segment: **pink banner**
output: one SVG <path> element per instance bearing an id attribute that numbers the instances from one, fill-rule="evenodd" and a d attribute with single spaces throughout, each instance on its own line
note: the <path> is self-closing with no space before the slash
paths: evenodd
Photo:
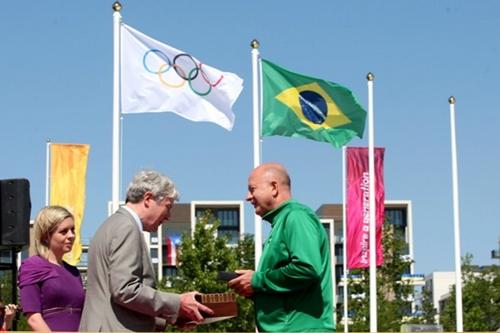
<path id="1" fill-rule="evenodd" d="M 348 269 L 357 268 L 365 268 L 370 266 L 370 250 L 369 245 L 370 223 L 370 207 L 369 203 L 370 197 L 369 190 L 370 182 L 369 171 L 368 148 L 347 147 L 347 202 L 346 206 L 347 246 L 347 265 Z M 385 198 L 383 175 L 384 148 L 375 148 L 375 175 L 376 236 L 376 263 L 379 267 L 383 262 L 382 235 L 382 229 L 384 221 L 384 196 Z"/>
<path id="2" fill-rule="evenodd" d="M 177 251 L 176 246 L 174 242 L 169 236 L 165 237 L 166 249 L 166 255 L 164 259 L 164 263 L 168 266 L 176 266 L 177 262 Z"/>

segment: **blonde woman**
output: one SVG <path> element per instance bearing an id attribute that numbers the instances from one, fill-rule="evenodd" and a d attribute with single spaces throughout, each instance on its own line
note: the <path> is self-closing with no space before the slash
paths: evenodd
<path id="1" fill-rule="evenodd" d="M 75 237 L 74 230 L 74 217 L 66 208 L 58 206 L 49 206 L 42 209 L 38 214 L 35 220 L 34 231 L 34 242 L 36 255 L 30 257 L 22 262 L 19 272 L 19 278 L 20 298 L 23 310 L 33 331 L 78 331 L 84 299 L 84 290 L 78 269 L 63 261 L 63 255 L 71 251 Z"/>

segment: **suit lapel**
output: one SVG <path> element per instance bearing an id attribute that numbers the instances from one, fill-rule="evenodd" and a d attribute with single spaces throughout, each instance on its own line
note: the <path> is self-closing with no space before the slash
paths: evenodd
<path id="1" fill-rule="evenodd" d="M 134 218 L 127 209 L 122 207 L 116 212 L 126 216 L 128 220 L 136 226 L 138 231 L 141 235 L 140 239 L 141 245 L 142 254 L 143 278 L 151 280 L 152 286 L 155 287 L 156 285 L 156 279 L 155 272 L 153 267 L 149 249 L 146 243 L 144 232 L 142 230 L 138 225 Z"/>

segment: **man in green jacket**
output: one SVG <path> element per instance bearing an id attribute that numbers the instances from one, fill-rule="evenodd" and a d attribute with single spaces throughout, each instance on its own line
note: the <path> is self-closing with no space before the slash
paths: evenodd
<path id="1" fill-rule="evenodd" d="M 248 192 L 246 200 L 253 205 L 256 213 L 271 224 L 272 230 L 265 244 L 257 271 L 239 270 L 240 276 L 230 281 L 229 286 L 242 296 L 250 297 L 254 300 L 257 326 L 260 332 L 335 331 L 333 319 L 333 294 L 329 243 L 324 229 L 315 213 L 309 208 L 292 199 L 290 177 L 282 165 L 275 163 L 268 163 L 260 166 L 253 170 L 248 179 Z"/>

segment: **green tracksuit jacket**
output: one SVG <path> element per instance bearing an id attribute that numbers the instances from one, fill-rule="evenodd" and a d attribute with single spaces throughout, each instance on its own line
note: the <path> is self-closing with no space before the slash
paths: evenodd
<path id="1" fill-rule="evenodd" d="M 259 331 L 264 332 L 333 331 L 335 327 L 333 320 L 333 297 L 330 254 L 328 239 L 325 231 L 318 218 L 311 209 L 293 200 L 288 200 L 262 218 L 271 223 L 272 231 L 265 244 L 259 266 L 252 279 L 252 286 L 254 290 L 256 321 Z"/>

